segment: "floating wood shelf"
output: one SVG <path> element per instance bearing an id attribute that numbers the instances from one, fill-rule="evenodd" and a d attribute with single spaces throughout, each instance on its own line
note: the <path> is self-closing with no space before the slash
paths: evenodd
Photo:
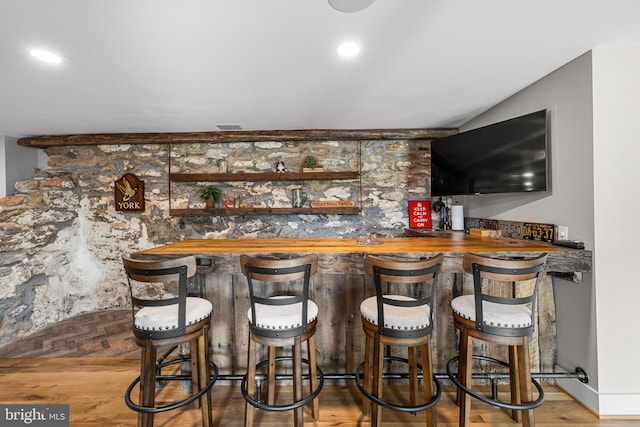
<path id="1" fill-rule="evenodd" d="M 311 173 L 297 172 L 290 172 L 278 173 L 274 172 L 260 173 L 247 173 L 243 172 L 235 173 L 170 173 L 170 180 L 174 182 L 232 182 L 247 181 L 251 182 L 264 181 L 300 181 L 323 180 L 342 180 L 359 179 L 360 173 L 356 171 L 345 171 L 341 172 L 315 172 Z"/>
<path id="2" fill-rule="evenodd" d="M 170 216 L 234 216 L 277 215 L 319 215 L 323 214 L 332 215 L 359 215 L 360 209 L 356 207 L 351 207 L 301 208 L 269 208 L 253 207 L 251 208 L 225 208 L 203 209 L 170 209 Z"/>

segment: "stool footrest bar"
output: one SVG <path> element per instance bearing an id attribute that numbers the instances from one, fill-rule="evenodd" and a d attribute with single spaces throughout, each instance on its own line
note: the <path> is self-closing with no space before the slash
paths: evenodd
<path id="1" fill-rule="evenodd" d="M 209 361 L 209 365 L 214 374 L 209 374 L 209 382 L 200 390 L 192 394 L 187 398 L 159 407 L 153 407 L 141 406 L 133 402 L 131 398 L 131 394 L 134 388 L 141 380 L 140 375 L 132 381 L 125 393 L 125 401 L 128 407 L 136 412 L 145 413 L 158 413 L 172 410 L 186 405 L 200 398 L 204 393 L 208 392 L 213 385 L 218 379 L 218 369 L 214 362 Z M 185 375 L 175 374 L 173 375 L 157 375 L 156 380 L 176 381 L 191 380 L 191 375 Z M 158 364 L 158 369 L 191 360 L 187 357 L 182 357 Z"/>
<path id="2" fill-rule="evenodd" d="M 320 368 L 316 367 L 318 383 L 316 389 L 311 392 L 307 397 L 293 403 L 284 405 L 269 405 L 249 395 L 247 389 L 247 375 L 243 375 L 238 378 L 234 375 L 229 377 L 235 377 L 232 379 L 241 379 L 241 385 L 240 389 L 243 397 L 248 403 L 257 408 L 263 410 L 280 412 L 292 410 L 304 406 L 313 400 L 319 395 L 324 383 L 324 376 Z M 290 361 L 294 359 L 290 356 L 281 356 L 275 358 L 276 362 L 283 361 Z M 268 364 L 269 360 L 264 360 L 255 365 L 257 369 L 258 369 Z M 293 378 L 292 375 L 277 375 L 276 380 Z M 307 359 L 302 358 L 301 360 L 302 364 L 308 365 L 309 363 Z M 260 376 L 262 380 L 266 379 L 266 376 Z M 302 377 L 308 379 L 308 375 Z"/>
<path id="3" fill-rule="evenodd" d="M 459 357 L 455 356 L 449 360 L 446 366 L 448 377 L 456 386 L 471 396 L 481 401 L 491 405 L 506 409 L 515 410 L 527 410 L 539 407 L 544 401 L 544 392 L 540 384 L 533 378 L 531 378 L 531 382 L 537 390 L 538 394 L 538 398 L 532 402 L 520 403 L 515 403 L 505 402 L 491 396 L 491 398 L 476 392 L 467 387 L 460 382 L 457 377 L 457 372 L 453 373 L 451 369 L 451 365 L 456 362 L 458 362 Z M 473 355 L 473 359 L 487 361 L 507 367 L 509 366 L 507 363 L 490 357 Z"/>
<path id="4" fill-rule="evenodd" d="M 433 381 L 436 388 L 434 395 L 430 400 L 421 405 L 407 406 L 393 404 L 387 401 L 380 399 L 369 392 L 362 383 L 362 372 L 364 368 L 364 363 L 361 363 L 356 370 L 354 375 L 356 384 L 362 393 L 371 401 L 385 408 L 401 412 L 417 412 L 426 410 L 432 408 L 440 400 L 441 394 L 441 387 L 440 383 L 434 376 Z M 390 360 L 404 363 L 408 363 L 409 360 L 393 356 L 385 356 L 384 359 L 386 361 Z M 418 364 L 417 367 L 422 370 L 422 366 Z"/>

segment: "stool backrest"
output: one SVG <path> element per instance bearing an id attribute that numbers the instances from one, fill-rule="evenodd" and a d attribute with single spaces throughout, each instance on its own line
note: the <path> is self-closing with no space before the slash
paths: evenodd
<path id="1" fill-rule="evenodd" d="M 134 329 L 134 334 L 147 338 L 168 338 L 183 335 L 186 329 L 186 305 L 187 291 L 189 279 L 195 276 L 197 269 L 195 256 L 190 256 L 173 259 L 152 260 L 144 259 L 136 259 L 126 256 L 122 256 L 132 302 L 132 309 L 134 314 L 141 307 L 155 307 L 173 305 L 177 305 L 178 315 L 178 329 L 169 331 L 145 331 Z M 150 284 L 160 284 L 164 287 L 177 284 L 177 296 L 166 298 L 155 298 L 149 295 L 138 292 L 134 289 L 135 282 Z"/>
<path id="2" fill-rule="evenodd" d="M 487 257 L 472 253 L 466 253 L 463 260 L 463 267 L 466 272 L 473 275 L 474 285 L 476 329 L 497 335 L 508 336 L 528 336 L 532 334 L 535 324 L 534 320 L 538 286 L 546 264 L 548 254 L 544 253 L 534 258 L 525 259 L 519 258 L 501 258 Z M 485 324 L 483 310 L 485 302 L 507 305 L 526 305 L 531 311 L 531 326 L 514 328 L 501 326 L 493 326 Z M 503 292 L 506 285 L 508 287 L 507 292 Z"/>
<path id="3" fill-rule="evenodd" d="M 289 258 L 263 257 L 244 255 L 240 255 L 240 262 L 243 274 L 246 276 L 249 289 L 252 320 L 252 333 L 258 336 L 283 338 L 301 335 L 307 331 L 307 320 L 310 278 L 317 272 L 317 254 L 310 254 L 304 256 Z M 300 326 L 277 331 L 261 328 L 257 326 L 260 322 L 256 314 L 256 304 L 275 306 L 293 305 L 292 304 L 302 303 Z M 281 295 L 277 298 L 272 298 L 275 284 L 289 284 L 293 295 Z"/>
<path id="4" fill-rule="evenodd" d="M 367 255 L 365 262 L 365 268 L 367 275 L 373 278 L 375 287 L 378 315 L 378 330 L 380 334 L 395 337 L 410 337 L 425 336 L 431 334 L 434 322 L 435 310 L 435 299 L 438 275 L 443 261 L 443 254 L 441 253 L 427 259 L 413 260 Z M 429 324 L 427 328 L 416 330 L 401 331 L 385 327 L 384 305 L 403 307 L 415 307 L 429 305 Z M 399 300 L 388 297 L 392 285 L 406 285 L 403 293 L 399 286 L 394 286 L 393 295 L 401 294 L 414 298 L 413 300 Z"/>

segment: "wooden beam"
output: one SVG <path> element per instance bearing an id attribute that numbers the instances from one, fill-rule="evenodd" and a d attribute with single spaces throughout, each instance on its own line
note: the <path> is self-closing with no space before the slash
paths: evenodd
<path id="1" fill-rule="evenodd" d="M 218 143 L 241 142 L 282 141 L 312 141 L 335 140 L 389 140 L 400 139 L 405 140 L 434 139 L 456 134 L 459 130 L 451 128 L 434 128 L 430 129 L 383 129 L 361 130 L 281 130 L 247 131 L 242 130 L 232 131 L 195 132 L 173 133 L 124 133 L 102 134 L 51 135 L 45 136 L 25 137 L 18 140 L 19 145 L 27 147 L 42 148 L 62 146 L 137 144 Z"/>

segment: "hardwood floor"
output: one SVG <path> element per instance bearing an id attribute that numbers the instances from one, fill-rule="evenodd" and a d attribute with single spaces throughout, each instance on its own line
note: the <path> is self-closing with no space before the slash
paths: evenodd
<path id="1" fill-rule="evenodd" d="M 46 327 L 27 337 L 18 340 L 0 348 L 0 358 L 15 357 L 27 358 L 32 357 L 73 357 L 96 356 L 139 356 L 140 351 L 135 343 L 131 328 L 131 309 L 115 309 L 113 310 L 105 310 L 82 314 Z"/>
<path id="2" fill-rule="evenodd" d="M 125 406 L 123 395 L 128 385 L 139 372 L 139 352 L 130 336 L 130 310 L 92 313 L 63 322 L 37 334 L 0 349 L 0 404 L 70 404 L 70 426 L 136 426 L 137 414 Z M 588 427 L 631 426 L 640 427 L 640 420 L 601 420 L 557 387 L 547 386 L 545 403 L 536 412 L 537 425 L 541 427 L 574 426 Z M 344 427 L 369 425 L 370 418 L 362 416 L 359 405 L 361 398 L 360 392 L 354 384 L 343 386 L 327 383 L 320 396 L 320 419 L 314 423 L 305 411 L 306 425 L 321 427 L 337 426 Z M 213 407 L 214 425 L 220 427 L 234 427 L 243 425 L 244 402 L 237 383 L 221 382 L 213 386 Z M 472 409 L 471 427 L 502 427 L 518 425 L 502 410 L 474 401 Z M 200 425 L 200 412 L 196 409 L 186 408 L 157 415 L 156 426 L 177 427 Z M 448 385 L 437 407 L 438 425 L 442 427 L 457 426 L 458 412 L 454 402 L 455 390 Z M 424 426 L 424 414 L 415 416 L 383 410 L 383 427 Z M 292 414 L 257 411 L 256 425 L 273 427 L 292 424 Z M 165 388 L 159 396 L 173 396 L 183 393 L 175 383 Z M 403 398 L 403 391 L 395 390 L 395 394 Z"/>
<path id="3" fill-rule="evenodd" d="M 20 403 L 47 404 L 70 404 L 70 426 L 136 426 L 136 414 L 125 406 L 123 393 L 129 383 L 137 374 L 139 359 L 131 357 L 86 357 L 82 358 L 13 358 L 0 360 L 0 401 L 4 404 Z M 564 393 L 554 387 L 546 387 L 547 397 L 543 406 L 536 410 L 537 425 L 543 427 L 570 426 L 592 427 L 599 426 L 640 426 L 640 420 L 616 421 L 602 421 Z M 346 386 L 326 385 L 320 396 L 320 420 L 313 422 L 308 411 L 304 412 L 307 425 L 321 427 L 337 426 L 344 427 L 368 425 L 370 419 L 361 415 L 359 405 L 361 397 L 356 385 L 351 384 Z M 234 427 L 243 425 L 244 402 L 237 385 L 219 383 L 213 387 L 213 406 L 214 426 Z M 518 425 L 503 411 L 474 401 L 471 422 L 472 427 L 502 427 Z M 156 425 L 170 427 L 198 426 L 200 422 L 200 410 L 188 408 L 164 413 L 157 416 Z M 438 425 L 442 427 L 457 426 L 458 412 L 454 403 L 455 393 L 451 386 L 447 388 L 437 407 Z M 382 424 L 386 427 L 413 426 L 424 426 L 424 414 L 415 416 L 384 410 Z M 256 425 L 273 427 L 292 424 L 292 414 L 257 411 Z M 170 385 L 161 395 L 177 395 L 182 393 L 177 385 Z"/>

